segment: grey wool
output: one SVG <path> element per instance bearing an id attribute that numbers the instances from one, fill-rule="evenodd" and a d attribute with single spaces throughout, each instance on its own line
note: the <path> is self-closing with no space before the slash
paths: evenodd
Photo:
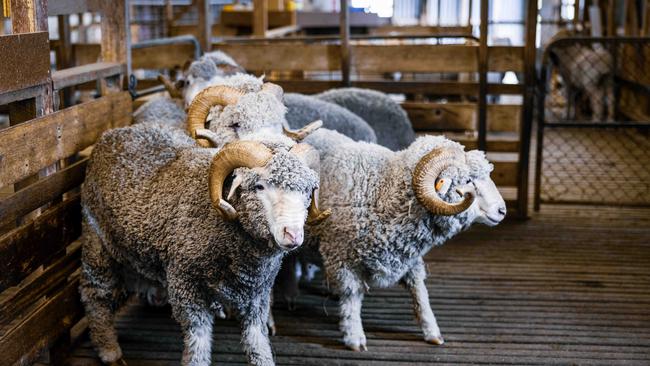
<path id="1" fill-rule="evenodd" d="M 96 144 L 88 164 L 87 176 L 82 188 L 82 270 L 80 292 L 89 322 L 91 339 L 104 363 L 118 362 L 122 355 L 113 323 L 114 309 L 127 289 L 126 283 L 134 274 L 167 290 L 174 317 L 180 323 L 184 336 L 183 365 L 210 365 L 213 317 L 226 305 L 242 323 L 242 343 L 250 365 L 274 365 L 266 327 L 270 289 L 286 251 L 277 244 L 269 228 L 268 206 L 260 200 L 258 184 L 263 180 L 268 189 L 284 190 L 301 199 L 297 202 L 306 217 L 312 191 L 319 186 L 317 174 L 281 143 L 269 144 L 273 155 L 265 168 L 239 168 L 234 171 L 238 185 L 229 201 L 239 214 L 238 221 L 224 221 L 212 205 L 209 192 L 208 178 L 211 161 L 218 149 L 199 148 L 189 136 L 172 127 L 142 124 L 105 132 Z M 224 191 L 228 192 L 230 183 L 226 182 Z"/>
<path id="2" fill-rule="evenodd" d="M 387 95 L 377 91 L 367 89 L 353 88 L 341 88 L 337 89 L 332 89 L 314 96 L 315 98 L 338 105 L 348 110 L 357 115 L 367 122 L 374 131 L 377 138 L 377 143 L 390 149 L 396 151 L 408 147 L 415 139 L 415 133 L 407 114 L 401 106 Z"/>
<path id="3" fill-rule="evenodd" d="M 152 123 L 161 124 L 181 129 L 185 129 L 186 114 L 179 102 L 166 97 L 159 97 L 146 102 L 133 113 L 134 124 Z"/>
<path id="4" fill-rule="evenodd" d="M 385 287 L 400 283 L 412 294 L 416 318 L 420 321 L 426 342 L 442 344 L 442 337 L 429 303 L 424 280 L 426 276 L 423 257 L 433 246 L 440 245 L 475 222 L 484 222 L 483 211 L 499 212 L 491 225 L 498 223 L 505 215 L 505 204 L 489 176 L 493 168 L 481 151 L 464 152 L 462 145 L 440 136 L 420 137 L 404 150 L 394 152 L 380 145 L 354 141 L 334 131 L 320 129 L 305 139 L 321 153 L 321 174 L 320 205 L 332 209 L 332 215 L 326 222 L 310 230 L 308 244 L 301 252 L 301 258 L 314 258 L 314 251 L 320 256 L 328 282 L 340 296 L 340 326 L 345 344 L 354 350 L 366 349 L 366 340 L 361 321 L 361 305 L 364 294 L 369 287 Z M 457 202 L 462 198 L 455 188 L 479 187 L 474 191 L 477 198 L 468 210 L 452 216 L 440 216 L 432 214 L 418 200 L 412 187 L 413 171 L 423 156 L 441 146 L 459 152 L 459 157 L 438 176 L 451 182 L 448 190 L 440 197 L 447 202 Z"/>
<path id="5" fill-rule="evenodd" d="M 290 128 L 300 128 L 315 120 L 322 119 L 324 128 L 337 131 L 355 141 L 377 142 L 377 138 L 372 128 L 360 117 L 346 109 L 335 104 L 323 101 L 311 96 L 293 93 L 288 93 L 284 95 L 284 102 L 287 108 L 287 114 L 286 118 Z"/>

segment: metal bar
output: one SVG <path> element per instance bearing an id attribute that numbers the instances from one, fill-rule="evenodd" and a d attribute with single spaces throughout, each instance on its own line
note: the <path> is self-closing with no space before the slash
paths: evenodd
<path id="1" fill-rule="evenodd" d="M 650 121 L 639 121 L 627 122 L 623 121 L 619 122 L 590 122 L 562 121 L 557 122 L 546 122 L 544 125 L 545 128 L 567 128 L 565 127 L 574 128 L 650 128 Z"/>
<path id="2" fill-rule="evenodd" d="M 332 41 L 339 41 L 341 36 L 325 36 L 298 36 L 281 38 L 271 37 L 259 37 L 255 36 L 247 37 L 214 37 L 212 43 L 214 44 L 247 43 L 267 42 L 271 43 L 276 42 L 309 42 Z M 479 38 L 474 36 L 459 33 L 457 34 L 420 35 L 352 35 L 348 38 L 351 40 L 380 40 L 384 39 L 389 40 L 422 39 L 436 38 L 434 39 L 456 38 L 460 38 L 479 42 Z"/>
<path id="3" fill-rule="evenodd" d="M 165 38 L 155 39 L 139 42 L 132 45 L 132 49 L 138 49 L 147 48 L 166 45 L 189 44 L 194 45 L 194 58 L 196 59 L 200 58 L 201 54 L 201 47 L 197 38 L 191 35 L 183 35 L 181 36 L 171 37 Z"/>
<path id="4" fill-rule="evenodd" d="M 526 85 L 523 100 L 520 134 L 520 145 L 518 171 L 517 212 L 518 217 L 523 218 L 527 218 L 528 210 L 528 197 L 529 167 L 531 134 L 533 117 L 534 117 L 534 100 L 536 80 L 535 70 L 536 58 L 536 25 L 538 9 L 537 0 L 529 0 L 527 4 L 526 29 L 526 35 L 524 55 L 524 84 Z M 542 104 L 539 108 L 544 108 Z"/>
<path id="5" fill-rule="evenodd" d="M 541 197 L 541 171 L 543 160 L 543 138 L 545 122 L 545 107 L 546 87 L 548 80 L 547 69 L 544 64 L 542 66 L 540 80 L 538 91 L 538 103 L 539 109 L 538 111 L 536 145 L 535 179 L 534 188 L 534 209 L 537 213 L 540 209 Z"/>
<path id="6" fill-rule="evenodd" d="M 350 86 L 350 67 L 351 63 L 350 56 L 350 34 L 349 11 L 348 0 L 340 0 L 340 31 L 341 53 L 341 62 L 342 82 L 344 86 Z"/>
<path id="7" fill-rule="evenodd" d="M 487 146 L 486 136 L 487 134 L 487 94 L 488 48 L 487 42 L 488 36 L 488 20 L 489 0 L 481 0 L 480 9 L 481 13 L 480 30 L 480 37 L 478 65 L 479 81 L 479 94 L 477 106 L 478 110 L 478 148 L 481 150 L 486 150 Z"/>

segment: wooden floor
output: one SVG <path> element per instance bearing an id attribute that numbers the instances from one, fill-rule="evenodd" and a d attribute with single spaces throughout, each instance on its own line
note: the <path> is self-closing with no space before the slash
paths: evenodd
<path id="1" fill-rule="evenodd" d="M 443 346 L 432 346 L 421 341 L 419 329 L 412 318 L 410 298 L 400 287 L 371 291 L 364 302 L 363 319 L 368 341 L 368 352 L 358 353 L 344 349 L 339 340 L 335 301 L 319 295 L 313 289 L 299 299 L 298 309 L 289 313 L 281 303 L 275 309 L 279 335 L 271 338 L 278 365 L 368 365 L 423 364 L 547 364 L 650 365 L 650 210 L 554 206 L 544 209 L 527 222 L 509 221 L 494 229 L 479 227 L 430 252 L 428 258 L 430 299 L 446 342 Z M 129 365 L 176 365 L 181 356 L 182 344 L 179 328 L 170 317 L 169 310 L 131 306 L 122 312 L 117 323 L 122 347 Z M 215 327 L 213 360 L 219 364 L 238 364 L 244 362 L 237 325 L 231 321 L 219 321 Z M 99 365 L 94 351 L 85 336 L 68 361 L 68 365 Z"/>

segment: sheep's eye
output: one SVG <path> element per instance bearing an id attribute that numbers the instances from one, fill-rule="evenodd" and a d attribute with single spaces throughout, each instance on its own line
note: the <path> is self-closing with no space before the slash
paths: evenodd
<path id="1" fill-rule="evenodd" d="M 238 123 L 236 123 L 230 126 L 233 128 L 238 129 L 240 126 Z"/>
<path id="2" fill-rule="evenodd" d="M 259 184 L 256 184 L 254 187 L 256 190 L 261 191 L 265 189 L 263 185 Z"/>

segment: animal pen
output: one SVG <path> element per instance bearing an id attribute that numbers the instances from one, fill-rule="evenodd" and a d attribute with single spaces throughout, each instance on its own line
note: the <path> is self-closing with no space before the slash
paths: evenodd
<path id="1" fill-rule="evenodd" d="M 309 282 L 303 277 L 314 268 L 290 261 L 288 266 L 301 272 L 300 295 L 289 300 L 277 286 L 272 308 L 277 334 L 269 337 L 276 365 L 316 365 L 497 364 L 536 365 L 559 364 L 646 365 L 650 363 L 650 156 L 649 1 L 560 1 L 558 7 L 573 9 L 571 21 L 560 19 L 559 25 L 584 31 L 539 44 L 539 26 L 552 23 L 544 12 L 546 1 L 519 1 L 522 45 L 495 42 L 489 30 L 497 24 L 494 1 L 461 1 L 468 17 L 451 26 L 440 21 L 444 0 L 415 1 L 417 9 L 437 9 L 438 20 L 431 24 L 420 12 L 419 25 L 396 25 L 367 12 L 350 12 L 350 0 L 341 0 L 337 10 L 320 11 L 294 10 L 290 1 L 253 0 L 248 8 L 222 8 L 223 1 L 195 0 L 191 1 L 1 0 L 0 37 L 0 365 L 102 365 L 79 291 L 82 272 L 82 204 L 81 190 L 94 146 L 105 131 L 133 125 L 133 112 L 156 98 L 170 98 L 161 82 L 164 76 L 187 85 L 189 64 L 211 50 L 223 51 L 244 71 L 280 86 L 284 92 L 318 96 L 333 89 L 350 87 L 383 92 L 398 102 L 418 136 L 442 135 L 465 146 L 466 150 L 482 149 L 494 167 L 491 176 L 508 209 L 507 219 L 497 227 L 474 227 L 423 256 L 428 278 L 425 291 L 444 337 L 444 345 L 423 343 L 419 323 L 413 319 L 411 295 L 403 287 L 366 288 L 361 315 L 368 345 L 365 352 L 350 351 L 340 339 L 338 295 L 322 270 Z M 184 335 L 168 305 L 156 306 L 136 295 L 116 310 L 115 325 L 123 357 L 108 365 L 178 365 L 184 356 Z M 242 347 L 239 322 L 230 318 L 214 321 L 211 358 L 215 364 L 251 364 Z M 584 36 L 592 29 L 605 29 L 600 36 Z M 515 82 L 504 82 L 504 75 L 515 75 Z"/>

